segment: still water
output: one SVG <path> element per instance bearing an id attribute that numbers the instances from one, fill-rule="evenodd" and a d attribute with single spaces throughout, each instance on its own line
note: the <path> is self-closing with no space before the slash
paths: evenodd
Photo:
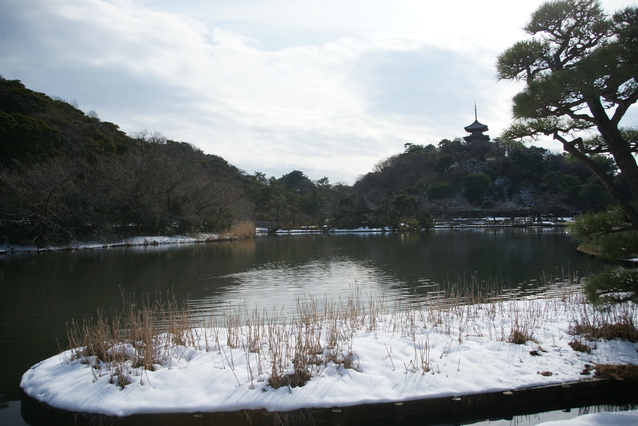
<path id="1" fill-rule="evenodd" d="M 211 309 L 221 315 L 230 304 L 286 313 L 295 309 L 296 299 L 310 297 L 325 300 L 342 298 L 355 287 L 366 297 L 375 297 L 381 294 L 393 299 L 410 298 L 415 293 L 423 294 L 449 282 L 464 281 L 497 281 L 503 287 L 514 289 L 534 289 L 541 285 L 543 275 L 561 276 L 569 272 L 582 276 L 603 268 L 601 263 L 578 255 L 573 244 L 563 229 L 440 230 L 416 234 L 371 234 L 264 236 L 248 241 L 119 248 L 36 254 L 7 255 L 0 258 L 0 396 L 2 402 L 20 400 L 19 383 L 21 375 L 32 365 L 66 348 L 66 322 L 95 314 L 98 308 L 107 312 L 122 306 L 122 296 L 166 294 L 170 292 L 180 301 L 187 301 L 197 309 Z M 0 408 L 0 419 L 6 409 Z"/>

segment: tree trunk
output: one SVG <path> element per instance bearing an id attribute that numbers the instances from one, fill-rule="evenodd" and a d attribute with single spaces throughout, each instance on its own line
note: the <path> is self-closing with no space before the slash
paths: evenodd
<path id="1" fill-rule="evenodd" d="M 637 230 L 638 228 L 638 213 L 628 200 L 623 195 L 618 187 L 610 176 L 596 163 L 593 160 L 576 148 L 576 141 L 569 142 L 560 137 L 556 137 L 563 142 L 564 149 L 585 165 L 601 180 L 611 195 L 625 213 L 628 219 Z"/>
<path id="2" fill-rule="evenodd" d="M 628 142 L 624 140 L 618 128 L 617 124 L 610 120 L 602 104 L 599 99 L 590 99 L 587 103 L 595 120 L 597 129 L 607 144 L 609 152 L 613 157 L 618 167 L 622 173 L 635 199 L 638 200 L 638 165 L 632 154 L 631 148 Z"/>
<path id="3" fill-rule="evenodd" d="M 631 148 L 628 142 L 624 140 L 620 132 L 616 123 L 612 122 L 609 118 L 606 111 L 599 98 L 588 98 L 587 101 L 590 111 L 595 121 L 596 127 L 603 139 L 607 144 L 608 150 L 622 174 L 629 187 L 634 199 L 638 200 L 638 165 L 632 154 Z M 618 187 L 614 184 L 612 179 L 601 169 L 585 154 L 579 152 L 580 155 L 575 155 L 572 151 L 567 150 L 581 160 L 601 179 L 614 198 L 626 214 L 628 219 L 637 230 L 638 228 L 638 213 L 629 200 L 622 195 Z M 573 144 L 571 147 L 575 150 L 577 150 Z"/>

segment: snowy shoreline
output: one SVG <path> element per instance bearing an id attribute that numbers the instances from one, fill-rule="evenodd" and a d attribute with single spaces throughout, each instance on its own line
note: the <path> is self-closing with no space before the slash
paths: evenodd
<path id="1" fill-rule="evenodd" d="M 39 253 L 59 251 L 94 250 L 97 249 L 104 249 L 122 247 L 130 247 L 153 246 L 176 244 L 187 244 L 211 242 L 222 241 L 232 241 L 234 237 L 219 236 L 218 234 L 200 234 L 194 237 L 184 236 L 138 236 L 110 242 L 72 242 L 66 245 L 41 247 L 25 245 L 0 245 L 0 255 L 16 254 L 23 253 Z"/>
<path id="2" fill-rule="evenodd" d="M 26 394 L 53 407 L 78 412 L 118 416 L 151 413 L 229 412 L 243 410 L 289 411 L 307 408 L 329 408 L 493 392 L 591 380 L 596 364 L 638 364 L 638 344 L 623 340 L 596 339 L 572 334 L 575 322 L 600 315 L 584 302 L 578 290 L 566 289 L 562 294 L 545 298 L 424 308 L 419 310 L 371 310 L 329 321 L 262 321 L 263 326 L 212 327 L 192 329 L 189 344 L 165 344 L 185 340 L 183 336 L 161 335 L 159 362 L 151 372 L 130 364 L 124 368 L 128 385 L 121 387 L 113 380 L 113 369 L 100 360 L 77 358 L 78 351 L 70 350 L 38 363 L 23 375 L 21 386 Z M 301 340 L 315 339 L 319 361 L 311 365 L 311 378 L 303 386 L 274 388 L 268 385 L 274 365 L 293 372 L 294 353 L 277 360 L 273 346 L 282 339 L 288 339 L 292 353 Z M 508 339 L 516 329 L 526 331 L 531 339 L 523 344 L 509 343 Z M 591 353 L 575 351 L 570 343 L 576 341 L 588 346 Z M 636 307 L 632 306 L 628 312 L 636 322 Z M 120 349 L 134 351 L 133 347 L 124 345 Z"/>
<path id="3" fill-rule="evenodd" d="M 328 425 L 366 425 L 405 424 L 436 425 L 451 424 L 510 425 L 527 424 L 586 426 L 606 426 L 610 424 L 617 426 L 633 426 L 638 424 L 638 407 L 635 395 L 636 383 L 626 384 L 613 378 L 542 386 L 502 392 L 478 393 L 456 397 L 434 398 L 387 403 L 371 403 L 353 406 L 337 406 L 330 408 L 309 408 L 290 411 L 240 410 L 231 412 L 159 413 L 139 413 L 131 416 L 121 417 L 98 414 L 81 413 L 82 422 L 77 423 L 78 413 L 66 410 L 53 408 L 24 394 L 22 399 L 23 413 L 30 424 L 49 424 L 52 416 L 60 423 L 68 423 L 67 419 L 74 419 L 76 425 L 115 424 L 120 420 L 132 425 L 162 424 L 169 425 L 202 424 L 229 425 L 248 424 L 256 426 L 271 426 L 278 418 L 279 424 Z"/>
<path id="4" fill-rule="evenodd" d="M 124 247 L 132 247 L 155 246 L 175 244 L 187 244 L 228 241 L 236 240 L 237 237 L 208 233 L 204 233 L 194 236 L 142 236 L 127 238 L 115 241 L 101 242 L 96 241 L 90 242 L 83 242 L 75 241 L 65 245 L 40 247 L 33 245 L 22 245 L 0 244 L 0 256 L 25 253 L 40 253 L 61 251 L 91 250 Z M 566 222 L 536 222 L 528 224 L 520 223 L 505 223 L 500 217 L 498 221 L 486 220 L 460 220 L 435 223 L 429 230 L 448 230 L 531 227 L 561 228 L 566 226 Z M 294 229 L 281 229 L 272 233 L 279 235 L 290 235 L 319 233 L 340 234 L 355 233 L 359 234 L 366 233 L 376 234 L 398 232 L 388 228 L 331 229 L 327 230 L 311 227 Z M 255 235 L 265 235 L 268 230 L 257 228 Z"/>

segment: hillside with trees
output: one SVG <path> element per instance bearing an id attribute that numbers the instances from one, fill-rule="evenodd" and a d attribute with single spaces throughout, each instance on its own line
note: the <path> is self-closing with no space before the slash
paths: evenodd
<path id="1" fill-rule="evenodd" d="M 410 229 L 427 228 L 434 218 L 507 216 L 570 216 L 588 211 L 605 210 L 613 202 L 604 186 L 588 168 L 567 154 L 557 154 L 536 146 L 527 147 L 517 142 L 446 140 L 439 141 L 438 146 L 406 144 L 404 152 L 380 161 L 372 171 L 360 177 L 352 187 L 340 184 L 332 185 L 327 178 L 314 182 L 297 170 L 278 178 L 268 178 L 260 172 L 250 177 L 249 193 L 255 204 L 255 212 L 257 220 L 272 221 L 291 227 L 310 225 L 342 228 L 385 227 Z M 617 180 L 619 187 L 627 189 L 617 172 L 613 161 L 603 156 L 592 159 Z"/>
<path id="2" fill-rule="evenodd" d="M 242 186 L 246 179 L 237 169 L 218 156 L 206 154 L 187 143 L 171 141 L 156 133 L 141 132 L 129 137 L 113 123 L 101 121 L 95 112 L 84 113 L 66 101 L 29 90 L 19 81 L 0 79 L 0 217 L 0 234 L 6 242 L 35 244 L 41 246 L 66 242 L 75 239 L 102 239 L 129 235 L 170 234 L 194 232 L 215 232 L 228 229 L 235 220 L 249 218 L 251 214 L 250 200 L 245 197 Z"/>
<path id="3" fill-rule="evenodd" d="M 412 205 L 415 212 L 427 211 L 436 216 L 450 217 L 461 216 L 511 216 L 532 215 L 570 216 L 584 211 L 605 209 L 611 200 L 604 187 L 589 169 L 568 155 L 553 153 L 543 148 L 533 146 L 528 147 L 516 142 L 448 140 L 439 141 L 438 146 L 407 144 L 404 152 L 386 159 L 377 164 L 375 170 L 362 177 L 354 186 L 356 193 L 381 205 L 401 210 L 400 205 Z M 595 161 L 611 173 L 616 173 L 614 162 L 600 155 Z"/>

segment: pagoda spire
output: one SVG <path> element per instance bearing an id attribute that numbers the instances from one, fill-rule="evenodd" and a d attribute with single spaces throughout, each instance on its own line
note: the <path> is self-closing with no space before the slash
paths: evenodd
<path id="1" fill-rule="evenodd" d="M 475 101 L 475 121 L 471 124 L 465 127 L 463 129 L 471 135 L 464 137 L 464 140 L 469 143 L 473 142 L 482 141 L 488 142 L 490 139 L 489 135 L 482 134 L 489 130 L 487 125 L 482 124 L 478 121 L 477 106 Z"/>

